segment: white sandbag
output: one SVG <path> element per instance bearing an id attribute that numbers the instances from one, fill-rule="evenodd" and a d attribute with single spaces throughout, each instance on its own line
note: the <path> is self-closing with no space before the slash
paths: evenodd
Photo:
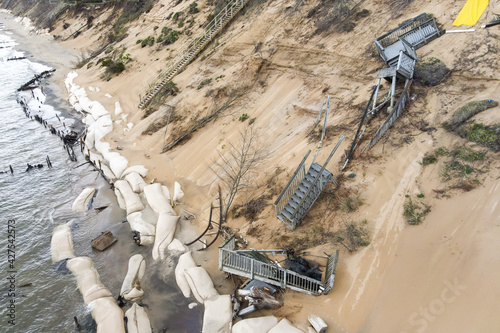
<path id="1" fill-rule="evenodd" d="M 164 195 L 166 199 L 170 202 L 171 198 L 169 188 L 163 185 L 161 187 Z"/>
<path id="2" fill-rule="evenodd" d="M 105 157 L 110 153 L 110 144 L 106 142 L 102 141 L 94 141 L 94 146 L 97 151 L 104 157 L 104 159 L 108 161 L 109 160 Z"/>
<path id="3" fill-rule="evenodd" d="M 105 109 L 103 105 L 97 101 L 93 101 L 90 106 L 90 112 L 94 118 L 94 119 L 98 120 L 101 117 L 108 114 L 109 112 Z"/>
<path id="4" fill-rule="evenodd" d="M 128 162 L 126 158 L 115 152 L 110 152 L 102 155 L 108 160 L 110 169 L 111 169 L 117 178 L 121 178 L 123 171 L 127 168 Z"/>
<path id="5" fill-rule="evenodd" d="M 134 303 L 130 309 L 125 312 L 125 316 L 127 319 L 127 333 L 151 333 L 152 331 L 150 321 L 146 312 L 144 308 Z"/>
<path id="6" fill-rule="evenodd" d="M 120 104 L 117 100 L 115 103 L 115 115 L 120 115 L 123 111 L 123 109 L 122 109 Z"/>
<path id="7" fill-rule="evenodd" d="M 191 251 L 186 253 L 182 254 L 179 258 L 177 266 L 175 268 L 175 276 L 177 284 L 181 290 L 181 291 L 186 298 L 189 298 L 191 295 L 191 290 L 188 281 L 186 277 L 185 269 L 191 268 L 197 266 L 191 255 Z"/>
<path id="8" fill-rule="evenodd" d="M 242 320 L 233 325 L 231 333 L 243 333 L 268 332 L 272 328 L 277 325 L 278 321 L 276 317 L 272 316 L 263 316 L 265 317 L 250 318 Z"/>
<path id="9" fill-rule="evenodd" d="M 145 185 L 146 187 L 146 184 L 142 177 L 136 172 L 131 172 L 125 176 L 125 180 L 129 183 L 132 189 L 135 193 L 139 193 L 143 192 L 144 188 Z"/>
<path id="10" fill-rule="evenodd" d="M 77 102 L 73 105 L 73 108 L 78 112 L 82 112 L 83 110 L 83 109 L 80 104 L 81 103 Z"/>
<path id="11" fill-rule="evenodd" d="M 172 200 L 174 204 L 175 203 L 178 202 L 184 195 L 184 193 L 181 188 L 180 184 L 177 182 L 175 182 L 174 187 L 174 195 Z"/>
<path id="12" fill-rule="evenodd" d="M 72 210 L 76 212 L 86 212 L 88 209 L 89 204 L 94 195 L 96 191 L 96 188 L 92 187 L 86 187 L 78 196 L 75 200 L 72 205 Z"/>
<path id="13" fill-rule="evenodd" d="M 183 245 L 181 241 L 175 238 L 174 238 L 168 246 L 167 249 L 170 251 L 178 251 L 182 252 L 186 251 L 186 247 Z"/>
<path id="14" fill-rule="evenodd" d="M 127 214 L 128 215 L 137 211 L 143 210 L 145 208 L 138 194 L 133 192 L 128 182 L 124 180 L 117 180 L 114 184 L 115 188 L 119 190 L 122 195 L 125 202 Z"/>
<path id="15" fill-rule="evenodd" d="M 203 319 L 202 333 L 231 333 L 232 315 L 232 304 L 230 295 L 219 295 L 205 301 L 204 306 L 205 307 Z"/>
<path id="16" fill-rule="evenodd" d="M 268 331 L 268 333 L 304 333 L 302 330 L 298 329 L 291 324 L 286 318 L 283 318 L 278 324 Z"/>
<path id="17" fill-rule="evenodd" d="M 118 204 L 121 209 L 126 210 L 126 206 L 125 201 L 121 193 L 118 189 L 115 189 L 114 192 L 117 198 L 117 200 Z"/>
<path id="18" fill-rule="evenodd" d="M 91 259 L 87 257 L 77 257 L 69 260 L 67 263 L 67 267 L 75 276 L 77 280 L 77 285 L 83 297 L 85 305 L 89 305 L 93 301 L 99 298 L 104 297 L 112 296 L 111 292 L 100 282 L 98 272 L 94 267 Z"/>
<path id="19" fill-rule="evenodd" d="M 143 165 L 136 165 L 128 167 L 122 174 L 122 177 L 124 177 L 130 173 L 132 172 L 136 172 L 143 177 L 143 178 L 147 176 L 148 171 L 147 167 L 146 169 Z"/>
<path id="20" fill-rule="evenodd" d="M 153 184 L 147 185 L 144 188 L 144 192 L 146 199 L 148 203 L 155 213 L 159 215 L 162 214 L 166 214 L 175 215 L 175 211 L 173 209 L 170 204 L 170 198 L 167 198 L 163 189 L 160 183 Z"/>
<path id="21" fill-rule="evenodd" d="M 101 170 L 106 178 L 111 182 L 115 182 L 113 181 L 116 180 L 116 177 L 109 167 L 106 164 L 102 163 L 100 164 Z M 99 165 L 98 166 L 99 168 Z"/>
<path id="22" fill-rule="evenodd" d="M 92 317 L 93 317 L 97 325 L 97 333 L 125 333 L 124 316 L 123 312 L 112 297 L 103 297 L 105 298 L 100 298 L 92 302 L 89 306 L 91 310 Z"/>
<path id="23" fill-rule="evenodd" d="M 91 150 L 90 154 L 89 159 L 97 168 L 104 163 L 104 161 L 103 156 L 98 153 L 92 152 Z"/>
<path id="24" fill-rule="evenodd" d="M 82 87 L 75 92 L 75 94 L 78 99 L 78 101 L 83 111 L 87 113 L 91 113 L 91 109 L 92 101 L 86 96 L 85 91 Z M 79 93 L 83 90 L 83 94 Z M 96 119 L 95 116 L 94 119 Z"/>
<path id="25" fill-rule="evenodd" d="M 136 254 L 129 259 L 128 270 L 123 282 L 121 289 L 120 294 L 125 300 L 135 300 L 143 296 L 144 293 L 140 286 L 140 281 L 144 274 L 146 267 L 146 263 L 143 256 L 140 254 Z"/>
<path id="26" fill-rule="evenodd" d="M 69 97 L 69 104 L 70 102 L 71 106 L 75 106 L 73 105 L 78 102 L 78 101 L 77 97 L 73 94 L 70 94 Z"/>
<path id="27" fill-rule="evenodd" d="M 76 71 L 72 71 L 68 73 L 65 80 L 64 81 L 66 88 L 68 92 L 71 92 L 71 88 L 74 84 L 73 83 L 73 79 L 77 77 L 78 75 Z"/>
<path id="28" fill-rule="evenodd" d="M 83 121 L 87 127 L 91 126 L 91 125 L 95 124 L 96 121 L 95 120 L 92 116 L 93 115 L 88 114 L 84 119 L 84 121 Z"/>
<path id="29" fill-rule="evenodd" d="M 152 252 L 152 256 L 154 260 L 160 259 L 162 260 L 166 258 L 164 253 L 166 249 L 173 239 L 174 239 L 177 222 L 180 216 L 175 216 L 164 213 L 160 213 L 158 219 L 156 230 L 155 239 Z"/>
<path id="30" fill-rule="evenodd" d="M 55 227 L 52 234 L 51 243 L 51 252 L 52 262 L 55 263 L 65 259 L 71 258 L 75 257 L 73 249 L 73 243 L 71 231 L 70 226 L 69 227 L 70 222 Z"/>
<path id="31" fill-rule="evenodd" d="M 127 220 L 129 223 L 132 230 L 140 233 L 140 245 L 148 245 L 153 244 L 156 231 L 156 227 L 144 221 L 142 217 L 142 212 L 136 212 L 127 216 Z"/>
<path id="32" fill-rule="evenodd" d="M 95 140 L 98 141 L 103 139 L 107 134 L 111 132 L 113 128 L 113 124 L 110 115 L 106 115 L 101 117 L 94 123 L 95 129 Z"/>
<path id="33" fill-rule="evenodd" d="M 84 141 L 87 148 L 89 150 L 93 149 L 95 146 L 95 131 L 93 126 L 90 126 L 87 130 L 86 136 Z M 86 151 L 85 153 L 87 153 Z"/>
<path id="34" fill-rule="evenodd" d="M 215 289 L 212 280 L 209 275 L 207 271 L 202 267 L 192 267 L 184 270 L 186 278 L 190 287 L 191 291 L 198 302 L 204 304 L 205 301 L 214 296 L 220 295 Z"/>

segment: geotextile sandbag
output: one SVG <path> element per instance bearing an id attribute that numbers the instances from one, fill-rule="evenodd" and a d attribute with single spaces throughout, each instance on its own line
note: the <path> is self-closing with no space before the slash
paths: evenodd
<path id="1" fill-rule="evenodd" d="M 91 310 L 91 314 L 95 321 L 97 325 L 97 333 L 125 333 L 124 316 L 123 312 L 112 297 L 105 297 L 94 300 L 89 306 Z"/>
<path id="2" fill-rule="evenodd" d="M 147 185 L 144 188 L 144 192 L 146 199 L 148 203 L 155 213 L 159 215 L 163 213 L 174 215 L 176 214 L 171 205 L 170 204 L 170 197 L 166 195 L 166 193 L 162 185 L 158 183 Z"/>
<path id="3" fill-rule="evenodd" d="M 142 217 L 142 212 L 135 212 L 126 216 L 132 230 L 140 233 L 140 245 L 148 245 L 153 244 L 156 231 L 156 227 L 146 222 Z"/>
<path id="4" fill-rule="evenodd" d="M 192 267 L 184 270 L 186 279 L 192 292 L 194 297 L 196 298 L 198 302 L 204 304 L 205 301 L 214 296 L 219 295 L 214 287 L 213 282 L 208 273 L 203 267 Z"/>
<path id="5" fill-rule="evenodd" d="M 108 162 L 110 168 L 118 179 L 121 177 L 123 172 L 127 167 L 128 163 L 127 159 L 116 152 L 108 152 L 106 153 L 102 153 L 104 157 Z"/>
<path id="6" fill-rule="evenodd" d="M 140 281 L 144 275 L 146 267 L 146 263 L 143 256 L 141 254 L 137 254 L 132 256 L 129 260 L 127 273 L 125 277 L 121 288 L 120 295 L 126 300 L 135 300 L 143 296 L 144 292 L 140 286 Z"/>
<path id="7" fill-rule="evenodd" d="M 75 200 L 72 205 L 72 210 L 76 212 L 86 212 L 89 208 L 89 204 L 91 200 L 96 192 L 96 188 L 92 187 L 86 187 L 86 188 L 82 190 L 82 191 Z"/>
<path id="8" fill-rule="evenodd" d="M 143 178 L 147 176 L 148 171 L 147 167 L 146 169 L 143 165 L 136 165 L 128 167 L 122 174 L 122 177 L 124 177 L 130 173 L 132 172 L 136 172 L 143 177 Z"/>
<path id="9" fill-rule="evenodd" d="M 92 114 L 93 118 L 97 120 L 103 116 L 108 115 L 109 113 L 100 102 L 96 101 L 92 101 L 89 106 L 90 108 L 90 113 Z"/>
<path id="10" fill-rule="evenodd" d="M 73 273 L 77 280 L 77 285 L 83 297 L 85 305 L 89 305 L 93 301 L 99 298 L 112 296 L 111 292 L 100 282 L 98 273 L 93 264 L 92 260 L 87 257 L 77 257 L 69 260 L 67 263 L 67 268 Z"/>
<path id="11" fill-rule="evenodd" d="M 152 331 L 150 321 L 146 312 L 144 308 L 134 303 L 130 309 L 125 312 L 125 316 L 127 319 L 127 333 L 151 333 Z"/>
<path id="12" fill-rule="evenodd" d="M 152 252 L 152 256 L 155 261 L 159 258 L 162 260 L 166 257 L 164 253 L 168 246 L 174 238 L 177 224 L 179 217 L 164 213 L 160 213 L 158 219 L 156 228 L 155 239 Z"/>
<path id="13" fill-rule="evenodd" d="M 205 309 L 203 319 L 202 333 L 231 333 L 232 315 L 232 304 L 230 295 L 218 295 L 206 300 L 204 304 Z M 256 333 L 259 331 L 255 331 Z"/>
<path id="14" fill-rule="evenodd" d="M 265 317 L 250 318 L 241 320 L 232 326 L 231 333 L 248 333 L 263 332 L 263 333 L 267 332 L 272 328 L 277 325 L 278 322 L 276 317 L 272 316 L 263 316 Z"/>
<path id="15" fill-rule="evenodd" d="M 52 262 L 55 263 L 65 259 L 71 258 L 75 257 L 73 249 L 73 243 L 71 231 L 69 224 L 70 223 L 66 223 L 55 227 L 52 234 L 51 243 L 51 252 Z"/>
<path id="16" fill-rule="evenodd" d="M 117 199 L 118 204 L 121 209 L 126 210 L 126 206 L 125 201 L 121 193 L 118 189 L 115 188 L 114 191 L 115 194 Z"/>
<path id="17" fill-rule="evenodd" d="M 184 193 L 181 188 L 181 185 L 177 182 L 175 182 L 174 187 L 174 195 L 172 200 L 174 204 L 175 203 L 178 202 L 184 195 Z"/>
<path id="18" fill-rule="evenodd" d="M 286 318 L 283 318 L 279 323 L 268 331 L 268 333 L 304 333 L 302 330 L 298 329 L 291 324 Z"/>
<path id="19" fill-rule="evenodd" d="M 178 263 L 175 268 L 175 276 L 177 284 L 183 293 L 184 297 L 189 298 L 191 295 L 191 289 L 187 280 L 185 270 L 186 269 L 198 266 L 192 257 L 191 252 L 186 252 L 179 257 Z"/>
<path id="20" fill-rule="evenodd" d="M 125 202 L 126 207 L 127 215 L 145 209 L 144 205 L 141 200 L 140 196 L 136 193 L 132 191 L 132 189 L 127 181 L 123 180 L 118 180 L 114 183 L 115 189 L 119 190 Z"/>
<path id="21" fill-rule="evenodd" d="M 139 193 L 143 192 L 144 188 L 145 185 L 146 187 L 146 184 L 141 175 L 140 175 L 136 172 L 132 172 L 128 174 L 123 178 L 130 184 L 130 185 L 132 189 L 135 193 Z"/>

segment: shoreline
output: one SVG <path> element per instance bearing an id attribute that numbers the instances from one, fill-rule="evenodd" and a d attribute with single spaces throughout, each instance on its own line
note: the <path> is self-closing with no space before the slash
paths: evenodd
<path id="1" fill-rule="evenodd" d="M 177 288 L 175 281 L 165 281 L 166 285 L 165 286 L 157 285 L 159 283 L 151 281 L 151 279 L 156 279 L 154 276 L 162 271 L 163 269 L 158 270 L 158 267 L 154 268 L 159 264 L 162 264 L 162 262 L 149 261 L 149 265 L 147 273 L 146 281 L 143 281 L 145 290 L 150 295 L 143 300 L 147 302 L 158 303 L 158 296 L 153 296 L 156 294 L 162 295 L 161 303 L 169 302 L 161 307 L 164 310 L 158 313 L 159 309 L 154 311 L 150 311 L 151 314 L 156 314 L 156 317 L 150 317 L 151 322 L 161 322 L 165 320 L 163 312 L 166 307 L 171 307 L 172 312 L 175 304 L 168 300 L 173 297 L 177 298 L 176 304 L 186 303 L 182 314 L 177 320 L 181 320 L 180 318 L 185 317 L 182 321 L 178 323 L 178 327 L 186 327 L 190 325 L 196 326 L 199 319 L 192 321 L 196 317 L 201 318 L 204 316 L 200 313 L 201 307 L 198 307 L 194 310 L 188 308 L 187 304 L 191 301 L 186 298 L 180 299 L 175 295 L 180 293 L 180 291 L 170 292 L 169 297 L 165 297 L 164 292 L 158 293 L 159 288 L 163 289 L 168 285 L 170 290 L 172 287 Z M 59 62 L 56 66 L 52 66 L 50 60 L 40 61 L 40 62 L 55 69 L 58 74 L 42 81 L 41 85 L 48 87 L 52 86 L 53 89 L 47 87 L 45 90 L 48 96 L 47 100 L 47 104 L 51 104 L 57 107 L 63 104 L 65 105 L 64 109 L 70 117 L 84 126 L 86 132 L 89 125 L 85 125 L 85 114 L 74 109 L 68 111 L 68 93 L 66 92 L 66 98 L 61 92 L 61 86 L 66 91 L 66 87 L 64 87 L 65 79 L 68 75 L 63 72 L 72 72 L 72 70 L 69 66 L 69 60 L 64 63 Z M 14 23 L 5 26 L 8 29 L 16 32 L 20 30 L 25 33 L 21 42 L 17 42 L 20 47 L 18 49 L 32 56 L 28 57 L 32 59 L 33 50 L 32 48 L 34 44 L 36 49 L 39 47 L 43 47 L 44 42 L 39 41 L 45 39 L 44 36 L 32 36 L 26 33 L 23 27 L 19 25 L 16 27 L 16 22 L 10 21 Z M 128 258 L 135 253 L 142 253 L 147 258 L 151 258 L 151 246 L 135 247 L 133 251 L 130 250 L 130 246 L 125 246 L 129 251 L 126 253 L 120 250 L 121 254 L 125 255 L 126 259 L 122 257 L 123 260 L 118 257 L 109 258 L 109 252 L 103 256 L 107 258 L 104 260 L 110 263 L 110 259 L 114 264 L 113 266 L 122 266 L 122 271 L 127 268 Z M 122 281 L 120 277 L 122 275 L 117 273 L 117 279 L 105 279 L 106 275 L 108 277 L 110 272 L 103 274 L 103 269 L 97 267 L 103 265 L 96 262 L 96 267 L 100 272 L 101 278 L 104 284 L 109 286 L 110 290 L 115 291 L 118 284 L 121 285 Z M 184 221 L 184 226 L 179 226 L 179 232 L 175 234 L 179 236 L 191 238 L 197 233 L 199 228 L 194 226 L 188 220 Z M 201 262 L 205 261 L 203 254 L 196 254 L 195 257 L 197 262 Z M 166 256 L 179 256 L 175 252 L 173 253 L 169 250 Z M 50 50 L 48 49 L 40 53 L 47 55 L 50 54 Z M 128 243 L 129 239 L 123 237 L 123 233 L 120 239 Z M 116 250 L 118 246 L 114 245 L 111 249 Z M 108 178 L 105 178 L 108 183 L 113 184 L 113 181 L 109 182 Z M 83 184 L 76 184 L 77 187 L 81 187 Z M 130 161 L 129 166 L 134 165 L 132 161 Z M 151 290 L 146 290 L 149 284 Z M 151 283 L 156 284 L 156 286 L 152 287 Z M 172 257 L 167 260 L 172 262 Z M 86 241 L 90 243 L 91 238 Z M 6 13 L 1 13 L 5 17 Z M 38 42 L 43 45 L 37 45 Z M 182 206 L 176 209 L 180 210 Z M 113 292 L 114 296 L 117 292 Z M 178 312 L 178 308 L 174 312 Z M 185 223 L 189 223 L 189 226 Z M 102 260 L 98 260 L 100 263 Z"/>

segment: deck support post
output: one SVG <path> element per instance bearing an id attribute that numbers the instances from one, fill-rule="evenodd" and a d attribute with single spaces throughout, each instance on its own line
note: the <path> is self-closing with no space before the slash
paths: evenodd
<path id="1" fill-rule="evenodd" d="M 394 106 L 394 100 L 396 84 L 396 75 L 394 75 L 392 81 L 391 89 L 390 94 L 391 95 L 390 106 L 388 110 L 388 112 L 392 112 L 392 110 Z"/>
<path id="2" fill-rule="evenodd" d="M 376 108 L 376 104 L 379 91 L 381 80 L 381 78 L 378 78 L 377 82 L 377 86 L 375 92 L 373 103 L 373 107 L 371 108 L 375 109 Z"/>

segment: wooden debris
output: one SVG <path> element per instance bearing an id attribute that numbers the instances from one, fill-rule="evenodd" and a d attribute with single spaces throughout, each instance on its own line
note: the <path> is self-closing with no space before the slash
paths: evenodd
<path id="1" fill-rule="evenodd" d="M 251 305 L 243 309 L 238 312 L 238 316 L 242 316 L 256 311 L 257 309 L 258 308 L 254 305 Z"/>
<path id="2" fill-rule="evenodd" d="M 311 316 L 308 316 L 308 320 L 315 330 L 316 332 L 320 333 L 324 333 L 326 332 L 328 327 L 324 321 L 318 316 L 313 315 L 309 315 Z"/>
<path id="3" fill-rule="evenodd" d="M 91 241 L 91 244 L 92 248 L 97 249 L 95 250 L 103 251 L 112 245 L 119 240 L 109 231 L 105 231 L 107 232 L 104 232 L 99 236 Z"/>
<path id="4" fill-rule="evenodd" d="M 256 287 L 252 287 L 249 294 L 244 298 L 249 301 L 249 306 L 255 305 L 257 309 L 275 309 L 279 308 L 283 306 L 283 301 L 277 299 L 273 296 L 268 293 L 264 288 Z"/>

